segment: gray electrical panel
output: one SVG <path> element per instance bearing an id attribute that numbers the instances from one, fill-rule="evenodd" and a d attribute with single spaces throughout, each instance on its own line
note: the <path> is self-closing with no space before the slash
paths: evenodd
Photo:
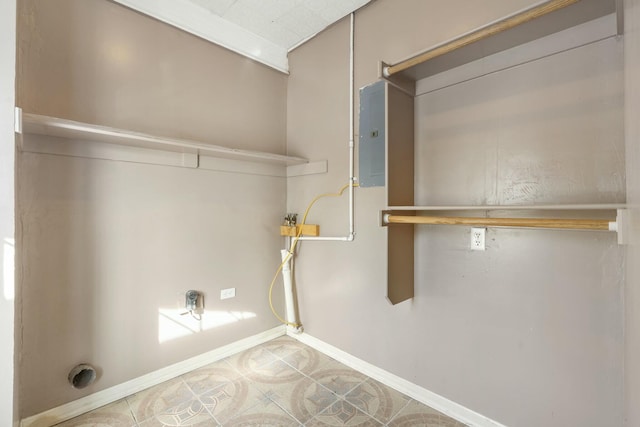
<path id="1" fill-rule="evenodd" d="M 385 121 L 385 89 L 386 85 L 383 80 L 360 89 L 359 137 L 359 187 L 374 187 L 385 186 L 385 140 L 386 136 Z"/>

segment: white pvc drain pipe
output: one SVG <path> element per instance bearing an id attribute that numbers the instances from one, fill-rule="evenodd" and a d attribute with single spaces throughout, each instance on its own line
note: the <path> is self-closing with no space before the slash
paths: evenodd
<path id="1" fill-rule="evenodd" d="M 295 302 L 293 292 L 293 284 L 291 266 L 292 260 L 292 256 L 289 256 L 289 250 L 283 249 L 281 253 L 282 260 L 284 263 L 281 272 L 283 280 L 286 311 L 286 318 L 287 322 L 298 326 L 295 310 Z M 296 328 L 290 327 L 296 332 L 302 332 L 300 327 Z M 289 258 L 285 263 L 284 261 L 288 258 Z"/>

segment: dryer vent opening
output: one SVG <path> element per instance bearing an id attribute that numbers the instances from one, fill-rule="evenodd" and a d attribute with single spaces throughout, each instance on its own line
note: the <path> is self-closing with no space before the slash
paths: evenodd
<path id="1" fill-rule="evenodd" d="M 94 382 L 96 378 L 96 371 L 91 365 L 87 364 L 79 364 L 73 368 L 70 372 L 68 376 L 68 381 L 74 388 L 79 389 L 85 388 Z"/>

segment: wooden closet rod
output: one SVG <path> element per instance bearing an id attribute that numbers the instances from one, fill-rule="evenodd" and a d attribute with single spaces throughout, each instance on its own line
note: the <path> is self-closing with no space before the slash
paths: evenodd
<path id="1" fill-rule="evenodd" d="M 536 228 L 559 229 L 596 230 L 615 231 L 617 227 L 616 221 L 603 220 L 597 219 L 559 219 L 537 218 L 493 218 L 471 217 L 448 217 L 426 216 L 402 216 L 386 214 L 383 216 L 385 224 L 399 223 L 406 224 L 458 225 L 479 226 L 516 227 Z"/>
<path id="2" fill-rule="evenodd" d="M 486 26 L 438 46 L 405 61 L 384 68 L 384 75 L 387 77 L 405 70 L 414 66 L 486 38 L 505 31 L 532 20 L 573 4 L 581 0 L 551 0 L 544 3 Z"/>

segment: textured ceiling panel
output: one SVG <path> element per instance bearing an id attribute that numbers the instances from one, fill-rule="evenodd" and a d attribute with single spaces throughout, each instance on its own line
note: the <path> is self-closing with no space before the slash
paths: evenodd
<path id="1" fill-rule="evenodd" d="M 258 61 L 284 72 L 288 71 L 287 52 L 347 15 L 373 0 L 113 0 L 124 5 Z"/>
<path id="2" fill-rule="evenodd" d="M 328 26 L 369 2 L 371 0 L 189 0 L 216 15 L 287 49 L 291 48 L 321 31 Z"/>

